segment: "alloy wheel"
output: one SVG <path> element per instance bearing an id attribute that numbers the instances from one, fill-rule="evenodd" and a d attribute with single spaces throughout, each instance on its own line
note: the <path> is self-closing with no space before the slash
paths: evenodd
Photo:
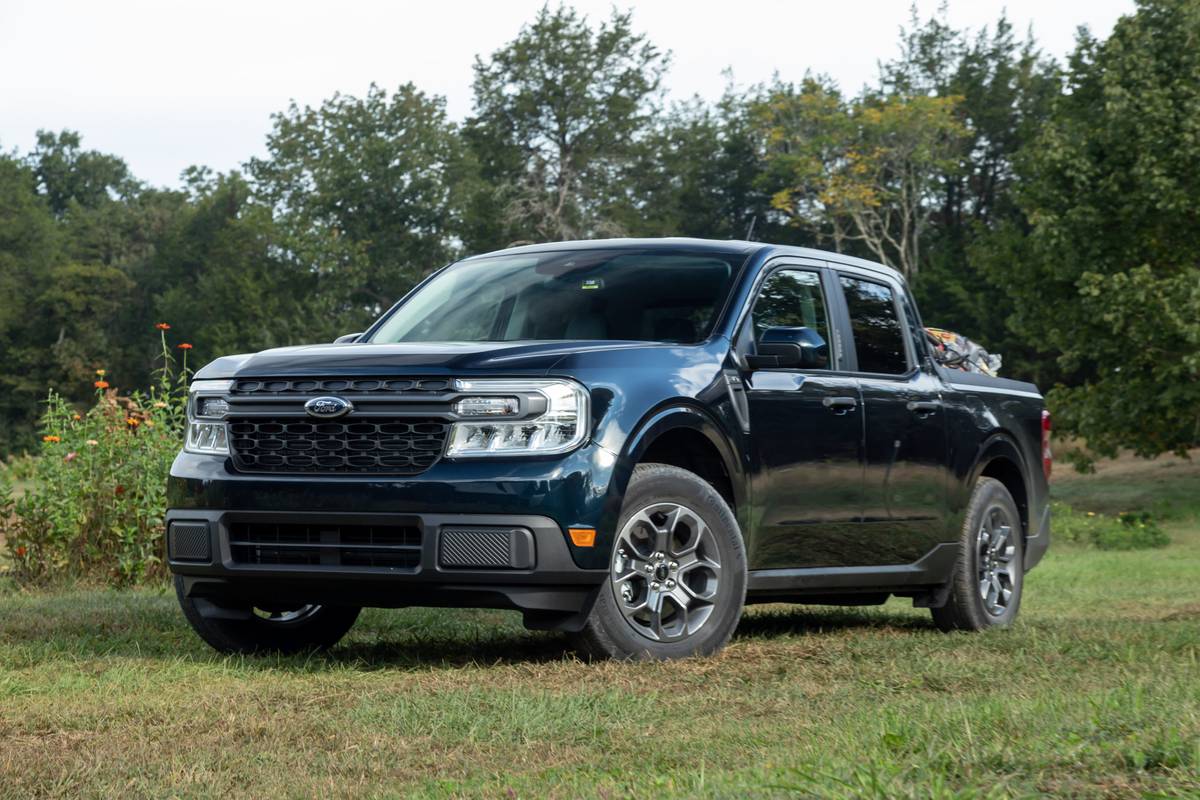
<path id="1" fill-rule="evenodd" d="M 994 504 L 985 511 L 977 536 L 976 543 L 979 594 L 985 610 L 990 616 L 1002 616 L 1011 605 L 1016 589 L 1020 566 L 1016 561 L 1016 543 L 1014 537 L 1014 525 L 1006 508 Z"/>
<path id="2" fill-rule="evenodd" d="M 618 534 L 610 574 L 610 582 L 616 602 L 625 620 L 636 632 L 650 640 L 661 642 L 678 641 L 696 633 L 712 617 L 721 575 L 720 557 L 713 532 L 695 511 L 677 503 L 657 503 L 646 507 L 631 516 Z"/>

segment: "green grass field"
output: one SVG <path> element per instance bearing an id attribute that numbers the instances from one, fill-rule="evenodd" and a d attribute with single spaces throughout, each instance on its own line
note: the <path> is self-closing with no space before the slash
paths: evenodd
<path id="1" fill-rule="evenodd" d="M 583 664 L 564 654 L 561 637 L 523 632 L 515 615 L 491 611 L 368 611 L 344 643 L 327 655 L 300 659 L 216 657 L 193 636 L 166 591 L 23 594 L 9 586 L 0 597 L 0 797 L 227 796 L 746 797 L 1200 797 L 1200 464 L 1120 466 L 1056 483 L 1056 493 L 1083 510 L 1120 511 L 1137 504 L 1163 513 L 1174 544 L 1163 550 L 1118 553 L 1058 546 L 1029 578 L 1021 620 L 1012 630 L 986 635 L 943 635 L 932 628 L 927 614 L 900 601 L 862 611 L 776 606 L 751 610 L 729 648 L 717 657 L 670 664 Z"/>

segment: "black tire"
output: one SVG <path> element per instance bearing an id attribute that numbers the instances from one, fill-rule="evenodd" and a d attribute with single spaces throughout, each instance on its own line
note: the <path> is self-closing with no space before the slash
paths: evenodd
<path id="1" fill-rule="evenodd" d="M 636 467 L 624 499 L 608 575 L 583 630 L 576 637 L 580 651 L 593 658 L 660 660 L 712 654 L 725 646 L 737 625 L 744 607 L 747 578 L 746 555 L 739 526 L 728 504 L 712 486 L 687 470 L 663 464 L 643 464 Z M 646 611 L 631 611 L 641 603 Z M 637 616 L 645 615 L 645 624 Z"/>
<path id="2" fill-rule="evenodd" d="M 361 610 L 357 607 L 341 606 L 316 606 L 302 607 L 303 614 L 290 620 L 278 610 L 276 620 L 261 616 L 252 609 L 241 609 L 249 612 L 249 616 L 242 618 L 216 618 L 202 615 L 197 606 L 200 601 L 184 596 L 182 577 L 175 576 L 176 594 L 185 617 L 198 635 L 208 644 L 219 652 L 233 654 L 275 653 L 288 654 L 323 650 L 336 644 L 353 626 Z"/>
<path id="3" fill-rule="evenodd" d="M 943 607 L 930 609 L 935 623 L 943 631 L 977 631 L 1009 626 L 1018 614 L 1023 588 L 1024 569 L 1023 565 L 1024 547 L 1021 520 L 1016 504 L 1005 486 L 997 480 L 985 477 L 978 480 L 968 506 L 959 544 L 959 556 L 951 583 L 948 600 Z"/>

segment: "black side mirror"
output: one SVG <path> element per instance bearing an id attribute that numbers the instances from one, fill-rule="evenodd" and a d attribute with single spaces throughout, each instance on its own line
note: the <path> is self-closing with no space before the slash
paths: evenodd
<path id="1" fill-rule="evenodd" d="M 362 335 L 362 331 L 357 333 L 353 333 L 347 334 L 337 337 L 334 341 L 335 344 L 350 343 L 356 342 L 358 338 Z"/>
<path id="2" fill-rule="evenodd" d="M 781 326 L 768 328 L 762 335 L 757 345 L 757 354 L 747 359 L 751 367 L 766 368 L 774 367 L 781 368 L 819 369 L 828 367 L 829 357 L 828 345 L 820 334 L 808 327 L 786 327 Z"/>

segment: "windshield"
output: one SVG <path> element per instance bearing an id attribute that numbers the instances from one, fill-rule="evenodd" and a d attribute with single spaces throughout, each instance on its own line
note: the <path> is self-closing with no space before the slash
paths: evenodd
<path id="1" fill-rule="evenodd" d="M 585 340 L 628 340 L 694 343 L 708 337 L 730 288 L 742 255 L 641 253 L 611 251 L 566 251 L 495 257 L 460 262 L 439 273 L 396 310 L 370 338 L 377 343 L 457 341 Z"/>

